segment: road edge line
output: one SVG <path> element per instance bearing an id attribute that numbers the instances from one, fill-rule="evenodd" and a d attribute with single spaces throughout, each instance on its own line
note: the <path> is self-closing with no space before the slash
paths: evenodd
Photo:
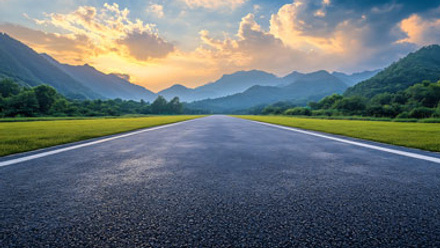
<path id="1" fill-rule="evenodd" d="M 296 132 L 317 137 L 319 137 L 339 142 L 353 145 L 371 149 L 390 153 L 408 157 L 423 160 L 432 162 L 440 164 L 440 158 L 432 157 L 411 152 L 401 151 L 394 149 L 382 147 L 375 145 L 367 144 L 359 142 L 341 138 L 334 137 L 318 133 L 312 131 L 308 131 L 292 127 L 285 126 L 269 123 L 258 121 L 253 120 L 245 119 L 246 120 L 260 124 L 277 128 Z"/>
<path id="2" fill-rule="evenodd" d="M 193 121 L 200 118 L 195 119 L 187 120 L 161 125 L 146 128 L 134 131 L 130 131 L 127 133 L 100 139 L 95 141 L 88 142 L 76 145 L 66 147 L 53 150 L 30 155 L 18 158 L 8 160 L 0 162 L 0 167 L 16 164 L 36 159 L 56 154 L 89 146 L 106 142 L 121 138 L 127 137 L 135 135 L 142 133 L 156 130 L 174 126 Z"/>

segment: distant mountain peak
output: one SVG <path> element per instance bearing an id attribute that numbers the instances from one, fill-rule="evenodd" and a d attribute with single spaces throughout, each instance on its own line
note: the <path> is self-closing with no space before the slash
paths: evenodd
<path id="1" fill-rule="evenodd" d="M 175 84 L 173 85 L 168 89 L 189 89 L 189 88 L 183 85 L 179 84 Z"/>
<path id="2" fill-rule="evenodd" d="M 97 71 L 97 69 L 91 65 L 87 63 L 86 63 L 83 65 L 81 66 L 87 69 Z"/>
<path id="3" fill-rule="evenodd" d="M 331 75 L 328 71 L 324 70 L 317 70 L 319 71 L 315 71 L 307 74 L 307 75 L 312 76 L 327 76 Z"/>

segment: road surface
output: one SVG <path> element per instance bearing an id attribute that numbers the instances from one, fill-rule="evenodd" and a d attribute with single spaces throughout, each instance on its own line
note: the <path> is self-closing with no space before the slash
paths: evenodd
<path id="1" fill-rule="evenodd" d="M 172 247 L 412 247 L 440 247 L 440 164 L 349 144 L 225 116 L 211 116 L 168 127 L 112 140 L 6 166 L 0 167 L 0 247 Z M 382 146 L 438 158 L 438 154 L 384 145 Z M 1 160 L 24 156 L 19 155 Z"/>

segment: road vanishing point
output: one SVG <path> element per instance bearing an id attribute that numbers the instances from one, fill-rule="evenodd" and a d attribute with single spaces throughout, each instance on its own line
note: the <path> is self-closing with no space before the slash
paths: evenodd
<path id="1" fill-rule="evenodd" d="M 440 163 L 435 162 L 440 154 L 313 132 L 313 135 L 227 116 L 211 116 L 203 118 L 141 131 L 83 142 L 0 158 L 0 181 L 0 247 L 440 247 Z M 353 145 L 349 142 L 363 143 L 368 146 Z M 369 145 L 384 149 L 370 149 Z M 418 155 L 433 160 L 419 159 Z M 411 157 L 403 154 L 416 154 Z"/>

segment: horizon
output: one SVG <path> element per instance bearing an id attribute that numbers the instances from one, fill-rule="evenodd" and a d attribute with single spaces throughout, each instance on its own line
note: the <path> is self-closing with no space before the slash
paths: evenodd
<path id="1" fill-rule="evenodd" d="M 260 0 L 231 0 L 220 2 L 208 0 L 147 1 L 143 3 L 132 1 L 55 1 L 40 1 L 34 6 L 27 0 L 10 1 L 4 0 L 0 2 L 0 31 L 27 45 L 39 53 L 45 53 L 62 63 L 77 65 L 87 64 L 107 74 L 114 73 L 128 76 L 131 82 L 156 92 L 177 84 L 193 88 L 215 81 L 223 75 L 239 71 L 260 70 L 282 77 L 294 71 L 307 73 L 320 70 L 344 72 L 349 74 L 369 70 L 381 69 L 424 46 L 437 43 L 440 30 L 440 1 L 417 3 L 410 1 L 377 1 L 350 3 L 345 1 L 313 0 L 271 2 Z"/>

